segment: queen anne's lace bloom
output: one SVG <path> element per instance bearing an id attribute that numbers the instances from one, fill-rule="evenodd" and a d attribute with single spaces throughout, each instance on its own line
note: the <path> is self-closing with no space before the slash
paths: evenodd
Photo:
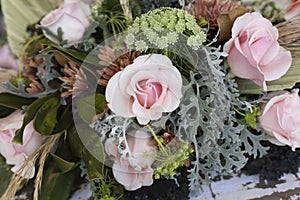
<path id="1" fill-rule="evenodd" d="M 126 37 L 125 42 L 132 48 L 142 51 L 146 50 L 144 47 L 150 48 L 151 47 L 162 49 L 166 49 L 169 45 L 173 45 L 177 41 L 178 37 L 177 38 L 178 33 L 182 34 L 186 36 L 190 42 L 187 44 L 191 47 L 196 50 L 200 47 L 205 40 L 206 36 L 202 29 L 198 25 L 194 17 L 188 13 L 186 11 L 172 8 L 161 8 L 149 12 L 141 16 L 136 18 L 133 23 L 128 29 L 128 33 Z M 148 44 L 142 46 L 142 49 L 140 44 Z"/>

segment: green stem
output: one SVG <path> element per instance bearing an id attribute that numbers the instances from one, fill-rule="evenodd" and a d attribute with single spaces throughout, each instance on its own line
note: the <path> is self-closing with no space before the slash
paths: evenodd
<path id="1" fill-rule="evenodd" d="M 163 145 L 156 135 L 154 131 L 149 124 L 146 125 L 147 127 L 150 131 L 156 142 L 157 142 L 160 149 L 165 152 L 165 149 Z"/>
<path id="2" fill-rule="evenodd" d="M 235 112 L 244 117 L 246 116 L 246 115 L 242 113 L 238 110 L 235 108 L 233 108 Z"/>

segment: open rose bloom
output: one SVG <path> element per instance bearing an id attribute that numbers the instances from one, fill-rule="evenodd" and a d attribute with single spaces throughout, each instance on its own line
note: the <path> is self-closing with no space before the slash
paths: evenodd
<path id="1" fill-rule="evenodd" d="M 253 13 L 247 13 L 237 18 L 234 23 L 232 29 L 232 37 L 224 46 L 224 51 L 228 53 L 227 61 L 233 73 L 240 78 L 249 79 L 258 85 L 263 87 L 266 92 L 267 88 L 266 81 L 272 81 L 278 79 L 286 73 L 290 67 L 292 62 L 291 53 L 279 45 L 278 41 L 278 31 L 269 20 L 263 17 L 260 13 L 255 12 Z"/>
<path id="2" fill-rule="evenodd" d="M 20 111 L 16 111 L 6 117 L 0 119 L 0 154 L 6 159 L 6 163 L 14 166 L 10 169 L 14 172 L 17 172 L 21 167 L 26 159 L 41 145 L 41 135 L 34 130 L 32 123 L 28 124 L 24 130 L 23 141 L 23 145 L 13 143 L 12 140 L 15 135 L 15 132 L 21 127 L 23 120 L 23 116 Z M 21 175 L 27 178 L 33 178 L 35 172 L 35 168 L 33 163 L 29 163 L 29 165 L 23 170 Z"/>
<path id="3" fill-rule="evenodd" d="M 151 120 L 156 120 L 160 118 L 163 112 L 173 112 L 179 105 L 182 94 L 181 90 L 182 84 L 182 80 L 180 72 L 172 64 L 169 58 L 166 56 L 158 54 L 142 55 L 135 59 L 133 64 L 127 66 L 124 70 L 117 73 L 109 80 L 106 90 L 106 99 L 108 103 L 108 107 L 116 114 L 127 118 L 136 117 L 138 121 L 141 125 L 145 125 Z"/>
<path id="4" fill-rule="evenodd" d="M 130 150 L 130 155 L 122 155 L 118 152 L 118 148 L 114 138 L 111 138 L 106 141 L 105 146 L 106 153 L 114 159 L 114 163 L 112 167 L 114 176 L 117 181 L 124 186 L 126 190 L 135 190 L 143 186 L 148 186 L 152 185 L 153 181 L 153 170 L 151 166 L 155 160 L 155 148 L 148 145 L 151 139 L 151 134 L 138 130 L 137 131 L 133 131 L 127 134 L 127 143 Z"/>
<path id="5" fill-rule="evenodd" d="M 259 121 L 262 127 L 268 135 L 270 142 L 279 145 L 287 145 L 291 146 L 293 150 L 300 147 L 300 98 L 298 93 L 300 89 L 294 89 L 291 93 L 287 92 L 282 92 L 279 95 L 278 92 L 270 93 L 269 95 L 270 99 L 264 106 L 262 111 L 262 115 L 259 117 Z"/>

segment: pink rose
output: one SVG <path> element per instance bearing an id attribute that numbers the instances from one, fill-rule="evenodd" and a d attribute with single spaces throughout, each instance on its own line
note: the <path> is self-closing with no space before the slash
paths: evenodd
<path id="1" fill-rule="evenodd" d="M 172 64 L 169 58 L 163 55 L 157 54 L 152 54 L 150 55 L 143 55 L 136 58 L 133 64 L 127 66 L 124 70 L 117 73 L 109 80 L 106 90 L 106 99 L 108 103 L 108 107 L 116 114 L 127 118 L 133 117 L 137 117 L 138 122 L 143 125 L 147 124 L 151 120 L 156 120 L 160 118 L 163 112 L 173 112 L 179 105 L 182 94 L 181 90 L 182 84 L 182 79 L 179 71 Z"/>
<path id="2" fill-rule="evenodd" d="M 89 21 L 88 17 L 80 5 L 80 1 L 76 3 L 70 3 L 64 4 L 60 7 L 46 15 L 40 22 L 44 34 L 47 38 L 56 43 L 60 43 L 57 39 L 51 35 L 49 35 L 45 29 L 49 29 L 52 33 L 57 34 L 58 28 L 62 28 L 63 34 L 62 39 L 68 41 L 68 44 L 73 44 L 81 41 L 86 28 L 89 26 Z"/>
<path id="3" fill-rule="evenodd" d="M 29 155 L 30 156 L 41 144 L 41 135 L 34 130 L 32 123 L 28 124 L 25 129 L 23 137 L 23 145 L 17 144 L 12 142 L 13 137 L 15 136 L 15 132 L 21 127 L 23 120 L 23 116 L 20 111 L 16 111 L 6 117 L 0 119 L 0 154 L 4 156 L 6 160 L 6 163 L 10 165 L 15 165 L 10 169 L 14 172 L 17 172 Z M 35 169 L 33 164 L 31 164 L 28 174 L 24 174 L 26 170 L 23 171 L 22 176 L 29 179 L 33 177 L 35 173 Z"/>
<path id="4" fill-rule="evenodd" d="M 114 161 L 113 168 L 113 173 L 116 180 L 125 187 L 125 189 L 130 191 L 135 190 L 143 186 L 148 186 L 152 185 L 153 181 L 153 170 L 151 166 L 155 160 L 155 148 L 148 145 L 151 139 L 151 135 L 142 131 L 139 130 L 128 133 L 126 137 L 131 156 L 122 157 L 118 151 L 117 144 L 114 143 L 114 138 L 110 138 L 106 141 L 105 146 L 106 153 L 112 157 Z M 133 168 L 132 164 L 133 162 L 135 166 Z M 137 170 L 136 168 L 140 168 L 142 170 Z"/>
<path id="5" fill-rule="evenodd" d="M 294 151 L 296 148 L 300 147 L 300 98 L 298 93 L 300 89 L 294 89 L 291 93 L 287 92 L 282 92 L 279 96 L 277 91 L 269 94 L 268 96 L 270 99 L 264 106 L 262 110 L 262 114 L 259 118 L 259 121 L 262 127 L 270 138 L 269 140 L 273 143 L 279 145 L 287 145 L 291 146 Z"/>
<path id="6" fill-rule="evenodd" d="M 232 29 L 232 37 L 224 46 L 224 51 L 229 54 L 227 59 L 232 72 L 239 77 L 251 80 L 258 85 L 263 86 L 264 90 L 267 91 L 266 81 L 270 81 L 278 79 L 286 73 L 291 65 L 292 60 L 291 53 L 280 46 L 277 41 L 278 37 L 278 30 L 274 27 L 270 21 L 262 17 L 260 13 L 255 12 L 253 13 L 247 13 L 237 18 L 234 23 Z"/>

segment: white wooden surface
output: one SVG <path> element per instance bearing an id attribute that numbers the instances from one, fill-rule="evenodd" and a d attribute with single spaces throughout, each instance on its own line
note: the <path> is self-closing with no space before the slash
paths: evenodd
<path id="1" fill-rule="evenodd" d="M 290 174 L 286 174 L 280 179 L 282 182 L 274 186 L 266 187 L 261 187 L 259 183 L 259 178 L 257 175 L 249 176 L 242 175 L 241 177 L 235 177 L 228 180 L 224 180 L 215 182 L 211 184 L 211 189 L 208 187 L 204 188 L 203 193 L 198 197 L 190 198 L 196 200 L 239 200 L 262 199 L 285 199 L 294 199 L 292 198 L 300 199 L 300 196 L 298 196 L 300 193 L 300 178 L 299 180 L 300 173 L 298 172 L 297 176 Z"/>
<path id="2" fill-rule="evenodd" d="M 190 197 L 191 200 L 248 200 L 252 199 L 261 200 L 296 200 L 300 199 L 300 179 L 297 177 L 300 177 L 300 171 L 296 176 L 292 174 L 286 174 L 279 180 L 282 182 L 274 186 L 266 187 L 261 187 L 259 183 L 259 177 L 256 175 L 250 176 L 242 175 L 239 177 L 234 177 L 230 179 L 218 181 L 211 184 L 211 188 L 205 187 L 203 192 L 201 192 L 201 195 L 197 197 Z M 91 195 L 91 191 L 88 185 L 82 185 L 78 191 L 74 193 L 70 200 L 87 200 Z"/>

